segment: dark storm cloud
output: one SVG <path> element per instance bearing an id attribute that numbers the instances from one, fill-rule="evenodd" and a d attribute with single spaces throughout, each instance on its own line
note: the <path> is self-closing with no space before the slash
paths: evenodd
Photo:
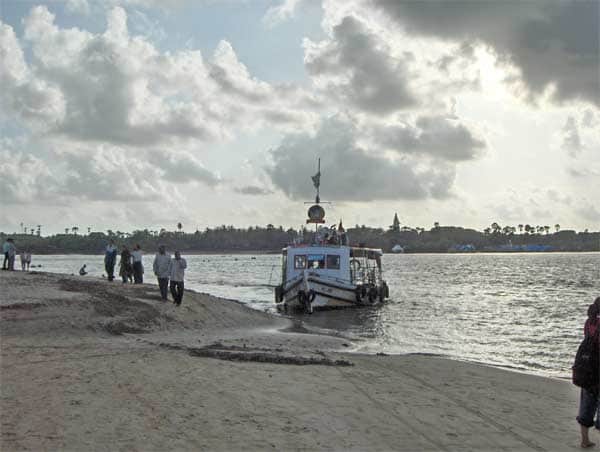
<path id="1" fill-rule="evenodd" d="M 356 130 L 352 124 L 335 118 L 324 121 L 315 136 L 304 134 L 287 136 L 278 148 L 270 150 L 274 165 L 267 170 L 274 185 L 291 198 L 308 200 L 314 198 L 314 190 L 310 178 L 316 171 L 317 158 L 321 158 L 322 177 L 321 182 L 321 192 L 324 199 L 343 201 L 367 201 L 381 199 L 418 199 L 447 197 L 453 184 L 455 174 L 453 166 L 438 162 L 429 167 L 402 160 L 393 161 L 386 158 L 370 154 L 356 145 Z"/>
<path id="2" fill-rule="evenodd" d="M 600 106 L 599 55 L 599 15 L 600 2 L 580 0 L 537 0 L 521 2 L 486 0 L 422 1 L 372 0 L 372 2 L 400 23 L 409 33 L 436 36 L 444 39 L 469 42 L 480 41 L 492 46 L 500 58 L 513 63 L 521 69 L 523 80 L 532 92 L 538 94 L 542 92 L 551 84 L 556 87 L 555 100 L 585 99 Z"/>
<path id="3" fill-rule="evenodd" d="M 392 57 L 381 41 L 374 35 L 368 32 L 358 20 L 346 16 L 341 23 L 333 28 L 334 39 L 325 46 L 307 50 L 305 64 L 308 71 L 314 77 L 323 76 L 333 78 L 326 89 L 329 93 L 362 109 L 377 114 L 385 114 L 415 105 L 416 101 L 408 87 L 408 75 L 406 66 L 403 60 Z M 410 60 L 410 55 L 404 56 Z"/>

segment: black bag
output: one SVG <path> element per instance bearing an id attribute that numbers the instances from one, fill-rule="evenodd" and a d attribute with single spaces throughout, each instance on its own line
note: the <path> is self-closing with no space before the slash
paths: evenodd
<path id="1" fill-rule="evenodd" d="M 573 384 L 579 387 L 587 389 L 594 389 L 600 384 L 600 352 L 598 342 L 598 332 L 595 336 L 586 335 L 579 347 L 572 368 L 572 380 Z"/>

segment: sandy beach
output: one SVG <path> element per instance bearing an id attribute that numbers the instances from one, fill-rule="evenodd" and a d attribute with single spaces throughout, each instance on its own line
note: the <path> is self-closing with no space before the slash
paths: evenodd
<path id="1" fill-rule="evenodd" d="M 188 291 L 180 309 L 160 301 L 157 287 L 123 285 L 119 282 L 44 273 L 0 272 L 1 356 L 1 450 L 128 450 L 151 451 L 176 450 L 329 450 L 402 451 L 579 450 L 579 435 L 576 420 L 579 391 L 569 382 L 432 356 L 414 355 L 395 356 L 351 354 L 353 344 L 344 338 L 309 333 L 299 322 L 253 310 L 238 303 Z M 600 444 L 597 430 L 590 437 Z"/>

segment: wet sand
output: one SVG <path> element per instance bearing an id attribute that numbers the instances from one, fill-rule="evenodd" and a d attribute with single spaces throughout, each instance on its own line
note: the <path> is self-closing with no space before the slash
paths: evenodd
<path id="1" fill-rule="evenodd" d="M 42 273 L 0 272 L 1 394 L 1 450 L 146 450 L 370 450 L 439 451 L 538 450 L 566 451 L 579 449 L 578 426 L 575 421 L 579 391 L 568 382 L 431 356 L 390 356 L 347 353 L 353 347 L 345 338 L 307 334 L 299 323 L 250 309 L 238 303 L 188 291 L 180 308 L 161 303 L 155 285 L 133 286 L 92 279 Z M 600 444 L 599 432 L 591 432 L 591 438 Z"/>

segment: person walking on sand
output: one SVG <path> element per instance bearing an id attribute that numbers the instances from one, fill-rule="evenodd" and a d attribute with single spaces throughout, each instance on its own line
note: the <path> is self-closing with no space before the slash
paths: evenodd
<path id="1" fill-rule="evenodd" d="M 117 249 L 114 243 L 114 239 L 111 239 L 108 244 L 105 251 L 105 260 L 104 258 L 105 265 L 105 269 L 107 273 L 107 278 L 110 282 L 114 280 L 114 270 L 116 262 L 117 254 Z"/>
<path id="2" fill-rule="evenodd" d="M 581 431 L 581 448 L 589 448 L 595 446 L 595 443 L 591 442 L 589 438 L 589 429 L 593 426 L 600 430 L 600 414 L 599 393 L 600 387 L 597 381 L 595 386 L 590 388 L 581 388 L 579 412 L 577 417 L 577 421 L 580 425 Z M 588 306 L 588 318 L 585 323 L 584 328 L 584 337 L 594 337 L 600 348 L 600 321 L 598 317 L 599 313 L 598 305 L 595 303 Z M 594 422 L 594 415 L 596 415 L 596 419 Z"/>
<path id="3" fill-rule="evenodd" d="M 140 245 L 136 244 L 132 252 L 133 266 L 133 275 L 135 284 L 139 284 L 143 283 L 143 275 L 144 271 L 142 259 L 142 253 Z"/>
<path id="4" fill-rule="evenodd" d="M 8 270 L 13 271 L 14 271 L 14 265 L 17 252 L 16 246 L 14 245 L 14 241 L 12 238 L 8 238 L 10 239 L 7 239 L 8 245 Z"/>
<path id="5" fill-rule="evenodd" d="M 184 273 L 187 266 L 186 260 L 182 258 L 179 251 L 175 251 L 175 257 L 171 260 L 170 281 L 170 290 L 174 301 L 173 302 L 176 306 L 180 306 L 182 301 L 184 290 Z"/>
<path id="6" fill-rule="evenodd" d="M 153 270 L 158 280 L 159 287 L 162 301 L 167 302 L 168 286 L 171 268 L 171 258 L 170 254 L 166 253 L 165 246 L 161 244 L 158 248 L 158 252 L 155 256 L 153 264 Z"/>
<path id="7" fill-rule="evenodd" d="M 3 262 L 2 270 L 8 270 L 9 251 L 10 245 L 10 239 L 7 238 L 3 244 L 2 247 L 2 252 L 4 257 Z"/>
<path id="8" fill-rule="evenodd" d="M 124 284 L 128 282 L 128 281 L 132 281 L 133 270 L 131 253 L 126 245 L 123 245 L 121 255 L 119 271 L 119 277 L 120 275 Z"/>
<path id="9" fill-rule="evenodd" d="M 28 251 L 26 253 L 25 259 L 26 257 L 26 270 L 29 271 L 31 263 L 32 258 L 31 253 L 32 252 Z"/>

